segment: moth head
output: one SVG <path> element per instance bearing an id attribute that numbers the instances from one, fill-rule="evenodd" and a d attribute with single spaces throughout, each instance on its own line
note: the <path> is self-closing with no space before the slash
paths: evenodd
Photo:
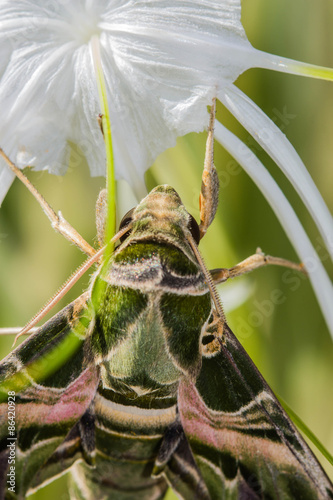
<path id="1" fill-rule="evenodd" d="M 131 234 L 147 239 L 152 236 L 155 238 L 168 239 L 172 238 L 183 239 L 188 229 L 198 245 L 200 238 L 199 226 L 193 216 L 187 212 L 177 192 L 171 186 L 165 185 L 160 185 L 155 188 L 140 202 L 138 206 L 132 209 L 125 214 L 119 226 L 119 230 L 132 223 L 132 229 L 125 233 L 119 240 L 123 241 Z"/>

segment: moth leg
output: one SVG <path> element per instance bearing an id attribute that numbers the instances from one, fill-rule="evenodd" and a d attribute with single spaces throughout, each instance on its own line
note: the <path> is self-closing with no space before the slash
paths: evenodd
<path id="1" fill-rule="evenodd" d="M 72 226 L 65 220 L 60 211 L 57 214 L 38 191 L 35 187 L 23 173 L 8 157 L 0 147 L 0 154 L 17 177 L 19 178 L 32 194 L 40 205 L 50 221 L 53 228 L 61 234 L 68 240 L 73 243 L 89 256 L 93 256 L 96 252 Z"/>
<path id="2" fill-rule="evenodd" d="M 200 231 L 200 239 L 204 236 L 209 226 L 212 222 L 215 216 L 218 204 L 219 185 L 219 181 L 216 169 L 214 165 L 214 127 L 216 103 L 216 99 L 214 97 L 211 109 L 207 140 L 206 143 L 206 149 L 200 196 L 199 195 L 200 217 L 200 223 L 199 227 Z"/>
<path id="3" fill-rule="evenodd" d="M 276 265 L 285 267 L 302 272 L 303 274 L 307 275 L 306 269 L 302 263 L 298 264 L 285 259 L 266 255 L 258 247 L 256 254 L 249 257 L 230 269 L 222 268 L 214 269 L 210 271 L 215 285 L 226 281 L 227 279 L 237 277 L 252 271 L 258 268 L 268 265 Z"/>

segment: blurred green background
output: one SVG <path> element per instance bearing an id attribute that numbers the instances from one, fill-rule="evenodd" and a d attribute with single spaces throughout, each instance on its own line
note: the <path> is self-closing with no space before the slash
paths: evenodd
<path id="1" fill-rule="evenodd" d="M 333 453 L 333 405 L 332 398 L 333 352 L 330 337 L 309 282 L 301 279 L 297 288 L 282 282 L 282 268 L 267 268 L 240 279 L 252 288 L 253 293 L 244 305 L 228 314 L 229 323 L 274 390 L 283 397 L 302 418 L 329 450 Z M 47 218 L 23 185 L 15 180 L 0 210 L 0 315 L 1 327 L 24 325 L 41 307 L 83 260 L 79 251 L 51 229 Z M 238 79 L 237 85 L 282 127 L 281 114 L 285 111 L 291 116 L 283 131 L 301 156 L 328 206 L 333 212 L 333 140 L 333 84 L 264 70 L 251 69 Z M 251 254 L 260 246 L 266 253 L 294 260 L 298 259 L 274 214 L 255 185 L 229 155 L 217 145 L 215 160 L 221 183 L 219 214 L 201 246 L 208 267 L 230 267 Z M 312 63 L 333 67 L 333 4 L 325 0 L 308 1 L 300 0 L 245 0 L 243 4 L 243 22 L 249 39 L 254 46 L 271 53 Z M 99 190 L 106 184 L 103 178 L 91 179 L 84 161 L 78 166 L 77 152 L 73 152 L 72 164 L 64 177 L 56 177 L 43 173 L 29 173 L 29 177 L 55 210 L 61 210 L 66 219 L 90 242 L 95 242 L 94 207 Z M 179 140 L 176 147 L 164 153 L 147 175 L 148 189 L 159 183 L 170 183 L 179 193 L 188 209 L 198 219 L 197 205 L 204 154 L 205 134 L 193 134 Z M 251 140 L 251 146 L 276 179 L 295 209 L 331 276 L 333 271 L 313 222 L 289 182 L 261 149 Z M 67 499 L 66 481 L 62 478 L 30 497 L 35 500 Z M 274 290 L 282 290 L 284 301 L 267 314 L 261 313 L 258 327 L 244 330 L 255 313 L 260 311 Z M 220 105 L 217 117 L 248 144 L 249 136 Z M 88 275 L 77 284 L 60 304 L 59 309 L 77 296 L 88 286 Z M 0 338 L 1 357 L 10 351 L 13 337 Z M 321 457 L 321 461 L 332 478 L 332 467 Z"/>

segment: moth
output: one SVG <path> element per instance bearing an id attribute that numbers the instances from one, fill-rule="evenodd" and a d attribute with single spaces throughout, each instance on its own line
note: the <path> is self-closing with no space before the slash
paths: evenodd
<path id="1" fill-rule="evenodd" d="M 174 189 L 166 185 L 156 187 L 122 220 L 117 238 L 120 243 L 107 261 L 102 260 L 88 290 L 48 321 L 2 361 L 0 368 L 3 402 L 0 407 L 0 498 L 21 499 L 70 468 L 71 472 L 70 499 L 158 500 L 163 499 L 170 485 L 179 498 L 187 500 L 239 500 L 333 499 L 333 487 L 320 465 L 282 408 L 271 390 L 228 326 L 215 284 L 269 263 L 300 268 L 292 263 L 258 253 L 231 269 L 207 270 L 197 247 L 215 216 L 218 196 L 218 178 L 213 162 L 213 139 L 214 107 L 213 103 L 200 198 L 200 226 L 189 213 Z M 76 339 L 76 346 L 69 358 L 51 374 L 41 380 L 37 363 L 56 357 L 70 335 Z M 15 460 L 15 487 L 10 487 L 10 462 L 13 452 L 8 443 L 8 396 L 16 407 Z M 103 215 L 103 197 L 97 202 Z"/>

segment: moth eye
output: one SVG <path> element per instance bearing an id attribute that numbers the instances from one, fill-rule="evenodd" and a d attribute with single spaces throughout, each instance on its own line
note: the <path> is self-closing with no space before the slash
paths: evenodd
<path id="1" fill-rule="evenodd" d="M 119 230 L 120 230 L 127 226 L 132 220 L 132 216 L 135 208 L 133 208 L 127 212 L 123 217 L 121 221 L 119 226 Z M 120 237 L 120 242 L 123 242 L 128 236 L 130 234 L 130 230 Z"/>
<path id="2" fill-rule="evenodd" d="M 190 215 L 189 213 L 190 217 L 188 224 L 188 227 L 190 231 L 193 238 L 197 244 L 198 245 L 200 241 L 200 234 L 199 225 L 191 214 Z"/>

